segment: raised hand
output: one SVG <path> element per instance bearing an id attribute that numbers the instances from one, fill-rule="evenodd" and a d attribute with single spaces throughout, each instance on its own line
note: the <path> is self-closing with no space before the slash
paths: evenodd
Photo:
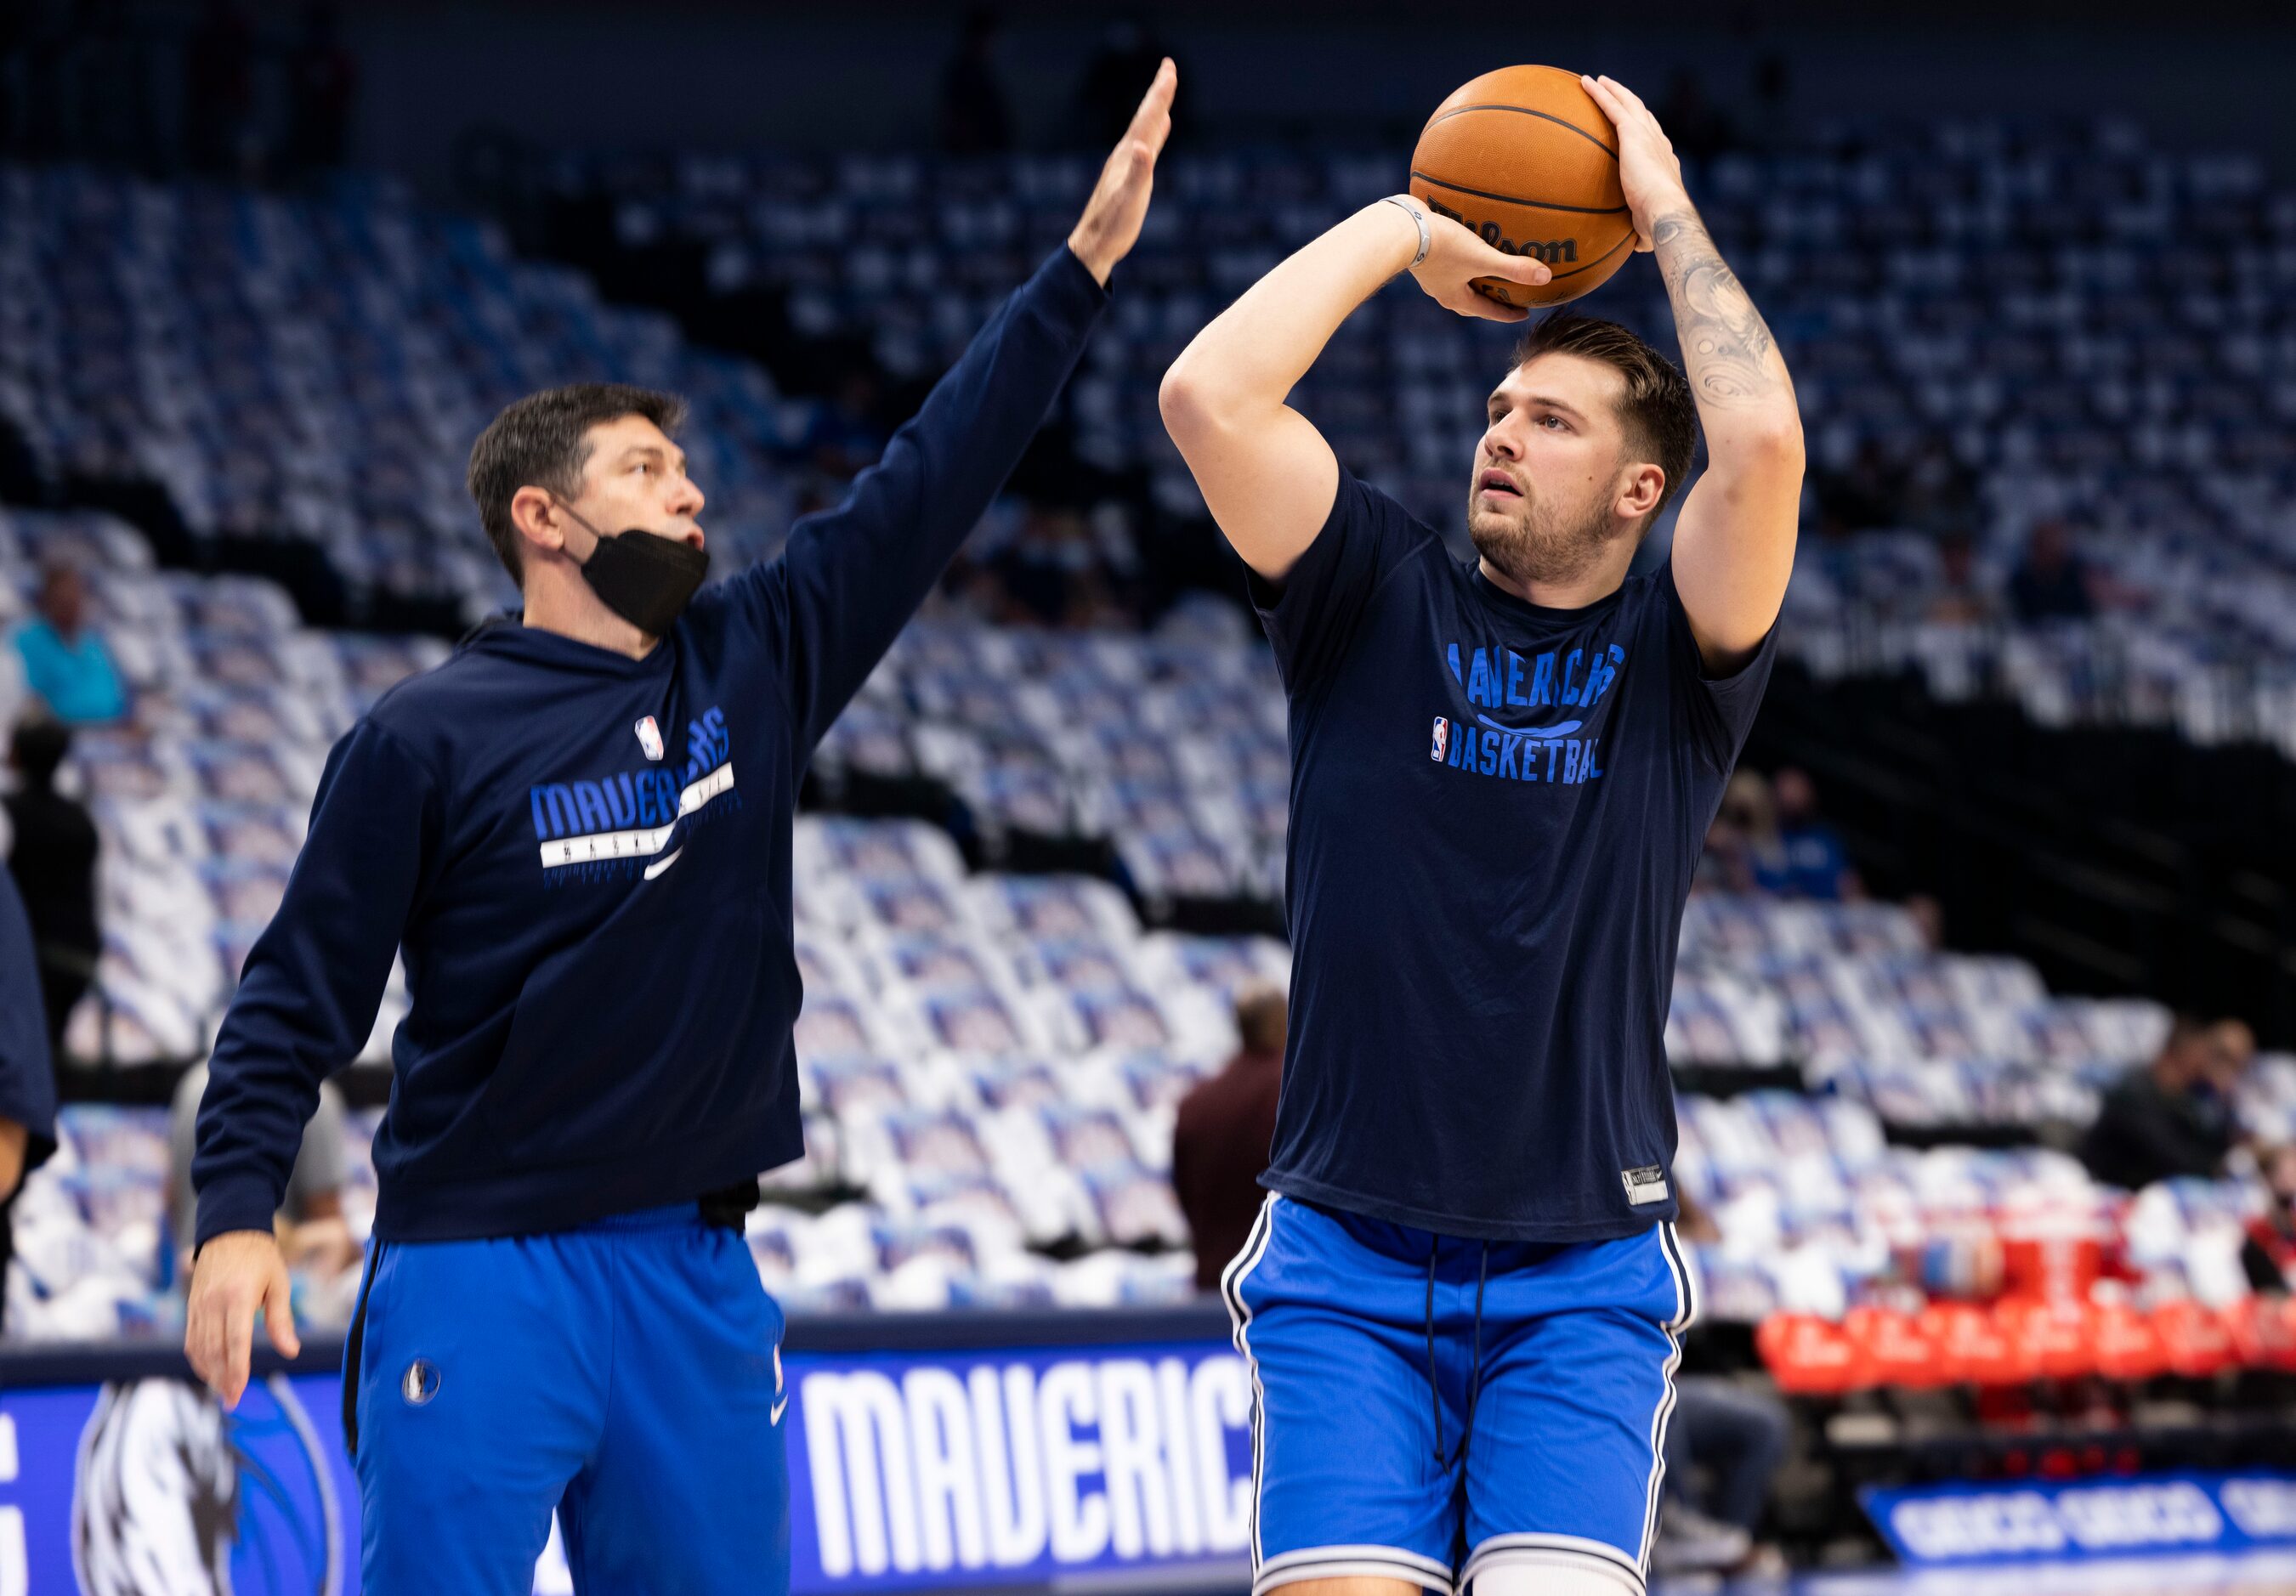
<path id="1" fill-rule="evenodd" d="M 1611 120 L 1617 132 L 1621 187 L 1637 230 L 1637 251 L 1650 251 L 1655 247 L 1658 219 L 1687 201 L 1679 160 L 1655 116 L 1636 94 L 1609 77 L 1581 76 L 1582 86 Z"/>
<path id="2" fill-rule="evenodd" d="M 1115 264 L 1128 254 L 1137 240 L 1150 200 L 1155 162 L 1171 131 L 1170 110 L 1177 84 L 1175 62 L 1165 58 L 1123 136 L 1108 158 L 1082 216 L 1068 240 L 1070 248 L 1103 287 Z"/>

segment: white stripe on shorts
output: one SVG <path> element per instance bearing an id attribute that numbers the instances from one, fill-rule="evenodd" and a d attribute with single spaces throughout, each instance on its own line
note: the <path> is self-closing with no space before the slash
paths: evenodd
<path id="1" fill-rule="evenodd" d="M 1676 1288 L 1677 1307 L 1675 1315 L 1661 1326 L 1670 1349 L 1661 1369 L 1662 1394 L 1652 1418 L 1650 1433 L 1652 1456 L 1646 1493 L 1645 1517 L 1637 1565 L 1644 1576 L 1648 1574 L 1660 1504 L 1665 1467 L 1664 1449 L 1667 1428 L 1676 1401 L 1675 1374 L 1682 1355 L 1680 1332 L 1695 1319 L 1695 1290 L 1689 1265 L 1679 1254 L 1679 1244 L 1673 1224 L 1664 1222 L 1656 1227 L 1659 1243 Z"/>
<path id="2" fill-rule="evenodd" d="M 1252 1389 L 1251 1428 L 1252 1436 L 1251 1498 L 1250 1521 L 1252 1563 L 1256 1578 L 1262 1561 L 1260 1510 L 1265 1449 L 1265 1395 L 1257 1363 L 1250 1348 L 1248 1335 L 1251 1314 L 1242 1296 L 1242 1283 L 1265 1255 L 1272 1234 L 1274 1210 L 1280 1198 L 1271 1191 L 1267 1195 L 1242 1251 L 1226 1266 L 1221 1279 L 1221 1292 L 1231 1317 L 1233 1344 L 1245 1361 Z"/>

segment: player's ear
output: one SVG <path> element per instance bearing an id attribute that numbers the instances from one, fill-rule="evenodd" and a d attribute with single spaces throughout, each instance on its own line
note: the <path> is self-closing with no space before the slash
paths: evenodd
<path id="1" fill-rule="evenodd" d="M 1629 519 L 1636 519 L 1649 515 L 1657 508 L 1665 493 L 1666 480 L 1664 469 L 1653 462 L 1635 462 L 1627 467 L 1617 508 L 1620 514 Z"/>
<path id="2" fill-rule="evenodd" d="M 520 488 L 511 502 L 511 520 L 523 538 L 536 548 L 556 552 L 563 549 L 565 538 L 565 518 L 559 513 L 554 498 L 542 488 L 529 486 Z"/>

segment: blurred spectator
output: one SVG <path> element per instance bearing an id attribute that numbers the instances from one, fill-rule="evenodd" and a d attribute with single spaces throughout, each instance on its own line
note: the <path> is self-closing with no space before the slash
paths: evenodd
<path id="1" fill-rule="evenodd" d="M 2296 1287 L 2296 1145 L 2284 1145 L 2268 1150 L 2259 1161 L 2268 1191 L 2265 1210 L 2251 1221 L 2243 1259 L 2252 1290 L 2285 1295 Z"/>
<path id="2" fill-rule="evenodd" d="M 29 926 L 11 880 L 0 872 L 0 1329 L 4 1329 L 7 1275 L 12 1250 L 10 1209 L 25 1174 L 40 1165 L 55 1149 L 55 1084 L 51 1059 L 37 1016 L 39 998 Z"/>
<path id="3" fill-rule="evenodd" d="M 1709 831 L 1695 884 L 1705 888 L 1832 902 L 1855 901 L 1865 896 L 1862 882 L 1850 864 L 1838 831 L 1820 815 L 1815 786 L 1806 772 L 1784 766 L 1771 782 L 1754 771 L 1742 768 L 1733 773 Z"/>
<path id="4" fill-rule="evenodd" d="M 2009 597 L 2012 609 L 2021 622 L 2090 618 L 2097 609 L 2095 581 L 2087 565 L 2072 548 L 2070 529 L 2063 521 L 2052 518 L 2037 523 L 2030 533 L 2025 554 L 2010 577 Z"/>
<path id="5" fill-rule="evenodd" d="M 1791 1418 L 1775 1394 L 1725 1378 L 1685 1375 L 1676 1381 L 1676 1408 L 1666 1436 L 1666 1495 L 1652 1556 L 1654 1568 L 1673 1574 L 1697 1571 L 1738 1572 L 1784 1567 L 1776 1549 L 1757 1545 L 1755 1536 L 1791 1436 Z M 1686 1194 L 1681 1194 L 1677 1228 L 1681 1238 L 1702 1244 L 1719 1242 L 1722 1232 L 1710 1214 Z"/>
<path id="6" fill-rule="evenodd" d="M 30 924 L 51 1050 L 59 1059 L 69 1015 L 93 978 L 102 945 L 96 913 L 94 880 L 100 843 L 95 823 L 83 803 L 55 790 L 56 773 L 70 747 L 70 733 L 61 723 L 44 717 L 27 720 L 15 730 L 8 755 L 19 785 L 1 801 L 8 822 L 7 863 Z"/>
<path id="7" fill-rule="evenodd" d="M 1710 831 L 1710 847 L 1719 845 L 1726 850 L 1720 859 L 1722 881 L 1729 890 L 1784 896 L 1792 873 L 1771 785 L 1759 772 L 1742 768 L 1732 774 L 1718 812 L 1716 831 Z"/>
<path id="8" fill-rule="evenodd" d="M 1743 835 L 1737 825 L 1737 814 L 1726 801 L 1710 823 L 1702 851 L 1693 873 L 1693 892 L 1735 892 L 1742 889 Z"/>
<path id="9" fill-rule="evenodd" d="M 1675 1410 L 1666 1435 L 1667 1494 L 1652 1567 L 1669 1573 L 1702 1569 L 1738 1573 L 1761 1569 L 1783 1571 L 1784 1560 L 1775 1549 L 1760 1545 L 1755 1536 L 1767 1502 L 1772 1481 L 1785 1454 L 1792 1430 L 1789 1414 L 1776 1395 L 1724 1377 L 1691 1375 L 1677 1379 Z"/>
<path id="10" fill-rule="evenodd" d="M 1862 883 L 1848 860 L 1846 849 L 1836 829 L 1820 815 L 1815 785 L 1806 773 L 1796 767 L 1784 767 L 1775 773 L 1772 784 L 1777 833 L 1784 858 L 1784 872 L 1779 886 L 1765 888 L 1787 896 L 1826 902 L 1854 901 L 1863 896 Z"/>
<path id="11" fill-rule="evenodd" d="M 347 156 L 349 124 L 358 86 L 356 63 L 341 42 L 339 14 L 333 4 L 316 3 L 305 6 L 301 36 L 287 61 L 289 102 L 284 157 L 287 168 L 300 175 L 340 168 Z"/>
<path id="12" fill-rule="evenodd" d="M 194 171 L 235 175 L 243 165 L 253 102 L 252 31 L 235 0 L 208 0 L 200 23 L 190 37 L 185 48 L 184 110 L 186 151 Z"/>
<path id="13" fill-rule="evenodd" d="M 1967 528 L 1956 527 L 1940 536 L 1937 547 L 1939 572 L 1939 584 L 1931 601 L 1927 619 L 1939 624 L 1971 625 L 1997 620 L 2000 607 L 1996 597 L 1980 585 L 1977 569 L 1975 543 Z"/>
<path id="14" fill-rule="evenodd" d="M 1910 894 L 1904 898 L 1902 905 L 1920 937 L 1923 947 L 1930 953 L 1942 952 L 1947 945 L 1944 908 L 1939 898 L 1928 894 Z"/>
<path id="15" fill-rule="evenodd" d="M 37 616 L 19 630 L 14 642 L 23 662 L 27 685 L 58 719 L 75 725 L 119 720 L 127 712 L 127 697 L 107 647 L 94 629 L 85 626 L 86 594 L 84 577 L 74 565 L 53 561 L 45 567 L 36 606 Z"/>
<path id="16" fill-rule="evenodd" d="M 1128 15 L 1110 23 L 1081 79 L 1076 99 L 1080 136 L 1094 147 L 1112 144 L 1125 134 L 1139 102 L 1168 52 L 1138 15 Z M 1176 103 L 1173 128 L 1177 135 L 1182 117 Z"/>
<path id="17" fill-rule="evenodd" d="M 1272 983 L 1255 982 L 1239 991 L 1234 1013 L 1242 1047 L 1218 1075 L 1194 1086 L 1178 1106 L 1174 1133 L 1173 1185 L 1193 1238 L 1198 1289 L 1214 1290 L 1227 1263 L 1241 1252 L 1266 1195 L 1257 1183 L 1267 1166 L 1274 1135 L 1288 1019 L 1287 999 Z"/>
<path id="18" fill-rule="evenodd" d="M 2243 1020 L 2229 1018 L 2219 1019 L 2209 1027 L 2209 1076 L 2216 1090 L 2229 1101 L 2234 1098 L 2255 1059 L 2258 1046 L 2253 1030 Z"/>
<path id="19" fill-rule="evenodd" d="M 1772 860 L 1782 864 L 1782 849 L 1776 841 L 1775 809 L 1767 781 L 1756 771 L 1742 768 L 1733 773 L 1708 833 L 1705 849 L 1696 873 L 1699 882 L 1713 889 L 1738 893 L 1758 891 L 1755 863 L 1756 849 L 1765 850 Z"/>
<path id="20" fill-rule="evenodd" d="M 984 5 L 968 9 L 962 22 L 957 50 L 942 75 L 939 133 L 941 150 L 952 155 L 974 155 L 1004 152 L 1013 147 L 1008 100 L 991 58 L 998 23 L 995 11 Z"/>
<path id="21" fill-rule="evenodd" d="M 2210 1027 L 2180 1016 L 2159 1054 L 2148 1064 L 2133 1068 L 2104 1093 L 2097 1117 L 2080 1144 L 2080 1157 L 2095 1180 L 2132 1191 L 2159 1181 L 2180 1177 L 2215 1178 L 2236 1140 L 2231 1095 L 2253 1051 L 2246 1027 L 2234 1020 Z"/>
<path id="22" fill-rule="evenodd" d="M 345 1221 L 341 1193 L 347 1174 L 346 1117 L 342 1098 L 332 1083 L 322 1082 L 316 1108 L 305 1127 L 302 1142 L 289 1177 L 279 1234 L 282 1253 L 291 1268 L 330 1281 L 360 1260 L 361 1249 Z M 209 1075 L 205 1063 L 187 1068 L 172 1099 L 168 1127 L 171 1174 L 168 1214 L 176 1248 L 177 1279 L 188 1279 L 189 1238 L 195 1233 L 196 1199 L 191 1172 L 198 1112 Z"/>

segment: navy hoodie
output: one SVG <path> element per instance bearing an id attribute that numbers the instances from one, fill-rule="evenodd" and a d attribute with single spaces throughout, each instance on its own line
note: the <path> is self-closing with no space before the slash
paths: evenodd
<path id="1" fill-rule="evenodd" d="M 352 1060 L 370 1032 L 395 951 L 403 950 L 412 1010 L 395 1035 L 392 1099 L 375 1142 L 378 1238 L 413 1241 L 537 1233 L 702 1195 L 797 1158 L 803 1150 L 791 1037 L 801 995 L 792 945 L 791 830 L 798 786 L 812 749 L 923 598 L 1017 461 L 1071 370 L 1106 296 L 1064 246 L 997 313 L 838 509 L 799 521 L 782 555 L 698 593 L 668 636 L 639 660 L 546 631 L 500 623 L 386 695 L 330 752 L 306 840 L 275 918 L 254 946 L 215 1047 L 197 1128 L 198 1243 L 226 1231 L 270 1228 L 322 1078 Z"/>

